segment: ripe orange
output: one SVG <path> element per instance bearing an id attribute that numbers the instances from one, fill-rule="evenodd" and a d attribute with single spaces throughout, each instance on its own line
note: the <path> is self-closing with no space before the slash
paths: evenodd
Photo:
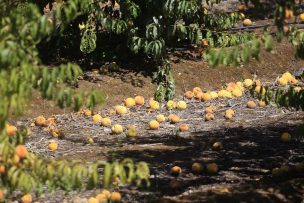
<path id="1" fill-rule="evenodd" d="M 277 84 L 284 86 L 288 84 L 288 80 L 286 78 L 282 77 L 280 78 L 279 78 L 277 82 L 279 83 Z"/>
<path id="2" fill-rule="evenodd" d="M 112 191 L 111 196 L 110 198 L 112 202 L 120 202 L 122 197 L 121 198 L 121 194 L 118 192 L 113 192 Z"/>
<path id="3" fill-rule="evenodd" d="M 114 125 L 113 125 L 111 129 L 112 131 L 112 133 L 117 134 L 121 134 L 123 131 L 123 127 L 121 125 L 117 124 L 116 124 Z"/>
<path id="4" fill-rule="evenodd" d="M 193 90 L 193 94 L 196 95 L 200 92 L 202 92 L 202 89 L 199 87 L 194 87 Z"/>
<path id="5" fill-rule="evenodd" d="M 211 95 L 208 93 L 202 93 L 201 96 L 201 100 L 203 101 L 207 101 L 212 99 Z"/>
<path id="6" fill-rule="evenodd" d="M 185 132 L 189 131 L 189 126 L 186 124 L 181 124 L 179 127 L 179 131 L 181 132 Z"/>
<path id="7" fill-rule="evenodd" d="M 90 110 L 86 109 L 87 110 L 83 110 L 84 115 L 89 116 L 93 115 L 92 114 L 92 112 Z"/>
<path id="8" fill-rule="evenodd" d="M 180 122 L 180 117 L 174 114 L 170 114 L 168 118 L 171 123 L 176 123 Z"/>
<path id="9" fill-rule="evenodd" d="M 184 101 L 179 101 L 176 106 L 178 108 L 176 109 L 183 110 L 187 108 L 187 103 Z"/>
<path id="10" fill-rule="evenodd" d="M 96 198 L 93 197 L 89 198 L 87 203 L 99 203 L 99 200 Z"/>
<path id="11" fill-rule="evenodd" d="M 253 101 L 248 101 L 247 103 L 247 107 L 252 109 L 256 107 L 256 103 Z"/>
<path id="12" fill-rule="evenodd" d="M 136 96 L 135 99 L 136 106 L 137 105 L 144 105 L 145 101 L 144 97 L 140 96 Z"/>
<path id="13" fill-rule="evenodd" d="M 149 125 L 150 129 L 155 130 L 159 129 L 159 125 L 158 121 L 154 120 L 153 120 L 149 122 Z"/>
<path id="14" fill-rule="evenodd" d="M 106 195 L 106 194 L 101 193 L 97 195 L 96 198 L 99 202 L 100 203 L 106 203 L 108 199 Z"/>
<path id="15" fill-rule="evenodd" d="M 210 106 L 205 109 L 205 113 L 208 114 L 208 113 L 212 114 L 216 111 L 216 107 L 214 106 Z"/>
<path id="16" fill-rule="evenodd" d="M 158 114 L 156 118 L 156 120 L 160 123 L 164 122 L 166 119 L 164 115 L 162 114 Z"/>
<path id="17" fill-rule="evenodd" d="M 32 202 L 32 198 L 31 194 L 26 194 L 22 196 L 21 201 L 23 203 L 31 203 Z"/>
<path id="18" fill-rule="evenodd" d="M 102 119 L 101 115 L 97 114 L 96 114 L 92 117 L 92 121 L 95 123 L 100 123 Z"/>
<path id="19" fill-rule="evenodd" d="M 192 91 L 187 91 L 185 94 L 185 96 L 186 98 L 191 100 L 193 98 L 194 94 Z"/>
<path id="20" fill-rule="evenodd" d="M 258 106 L 261 107 L 265 107 L 266 105 L 265 101 L 260 100 L 259 102 L 258 100 Z"/>
<path id="21" fill-rule="evenodd" d="M 108 199 L 111 197 L 111 194 L 109 190 L 104 189 L 101 193 L 105 195 Z"/>
<path id="22" fill-rule="evenodd" d="M 192 164 L 192 170 L 194 174 L 198 174 L 202 173 L 202 172 L 204 168 L 204 166 L 200 163 L 195 162 L 195 163 Z"/>
<path id="23" fill-rule="evenodd" d="M 25 158 L 27 156 L 28 152 L 25 146 L 23 145 L 18 145 L 16 148 L 16 154 L 21 158 Z"/>
<path id="24" fill-rule="evenodd" d="M 115 109 L 116 113 L 120 115 L 125 114 L 128 112 L 127 108 L 123 106 L 119 105 L 115 106 Z"/>
<path id="25" fill-rule="evenodd" d="M 214 120 L 215 116 L 214 118 L 214 114 L 208 113 L 205 115 L 205 121 L 209 121 Z"/>
<path id="26" fill-rule="evenodd" d="M 15 126 L 11 125 L 6 125 L 6 132 L 8 136 L 15 136 L 17 133 L 17 128 Z"/>
<path id="27" fill-rule="evenodd" d="M 154 110 L 160 109 L 159 108 L 159 103 L 153 99 L 150 99 L 149 104 L 150 108 Z"/>
<path id="28" fill-rule="evenodd" d="M 48 146 L 49 150 L 52 151 L 56 151 L 58 149 L 58 145 L 57 142 L 53 141 L 51 141 Z"/>
<path id="29" fill-rule="evenodd" d="M 131 98 L 128 98 L 124 101 L 126 106 L 129 107 L 137 105 L 136 104 L 136 103 L 135 99 Z"/>
<path id="30" fill-rule="evenodd" d="M 101 121 L 101 125 L 105 127 L 107 127 L 111 125 L 111 119 L 108 117 L 104 118 L 102 118 Z"/>
<path id="31" fill-rule="evenodd" d="M 46 125 L 46 120 L 44 116 L 38 116 L 35 120 L 35 124 L 36 126 L 40 126 L 45 127 Z"/>
<path id="32" fill-rule="evenodd" d="M 181 167 L 177 166 L 175 166 L 171 168 L 171 175 L 177 176 L 182 173 L 182 171 Z"/>
<path id="33" fill-rule="evenodd" d="M 252 21 L 249 19 L 244 19 L 243 24 L 244 26 L 248 26 L 252 25 Z"/>

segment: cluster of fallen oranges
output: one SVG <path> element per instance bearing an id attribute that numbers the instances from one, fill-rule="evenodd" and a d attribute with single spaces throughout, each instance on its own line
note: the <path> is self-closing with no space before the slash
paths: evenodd
<path id="1" fill-rule="evenodd" d="M 120 193 L 118 192 L 111 192 L 107 190 L 103 190 L 102 192 L 96 195 L 96 197 L 92 197 L 88 199 L 88 203 L 99 203 L 116 202 L 120 202 L 122 198 Z"/>
<path id="2" fill-rule="evenodd" d="M 288 8 L 285 8 L 285 21 L 288 22 L 288 20 L 292 19 L 294 18 L 294 14 L 292 10 Z M 245 26 L 249 26 L 253 24 L 254 23 L 250 20 L 252 19 L 247 18 L 243 20 L 243 25 Z M 299 17 L 297 17 L 300 22 L 304 22 L 304 13 L 302 13 L 297 16 Z M 238 9 L 239 9 L 240 12 L 244 12 L 247 8 L 245 5 L 240 5 Z M 241 14 L 242 18 L 245 18 L 245 15 L 242 13 Z M 255 5 L 250 5 L 252 6 L 248 6 L 251 7 Z"/>
<path id="3" fill-rule="evenodd" d="M 47 119 L 43 116 L 38 116 L 35 120 L 32 126 L 36 126 L 45 127 L 45 131 L 49 132 L 54 138 L 57 138 L 62 137 L 63 134 L 62 133 L 56 126 L 56 122 L 54 117 L 47 118 Z M 57 141 L 53 139 L 49 141 L 48 148 L 51 151 L 56 151 L 58 148 L 58 143 L 56 142 Z"/>

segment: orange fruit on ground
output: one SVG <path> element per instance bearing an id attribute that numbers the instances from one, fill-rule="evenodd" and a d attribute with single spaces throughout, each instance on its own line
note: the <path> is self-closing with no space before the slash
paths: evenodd
<path id="1" fill-rule="evenodd" d="M 189 126 L 186 124 L 181 124 L 179 127 L 179 131 L 181 132 L 185 132 L 189 131 Z"/>
<path id="2" fill-rule="evenodd" d="M 16 148 L 16 154 L 21 158 L 25 158 L 27 156 L 28 152 L 25 146 L 23 145 L 18 145 Z"/>
<path id="3" fill-rule="evenodd" d="M 237 84 L 235 82 L 231 82 L 227 84 L 226 90 L 230 92 L 231 92 L 237 88 L 238 88 Z"/>
<path id="4" fill-rule="evenodd" d="M 256 107 L 256 103 L 253 101 L 251 100 L 247 102 L 247 107 L 252 109 Z"/>
<path id="5" fill-rule="evenodd" d="M 160 123 L 164 122 L 166 119 L 164 115 L 163 114 L 159 114 L 156 116 L 156 120 Z"/>
<path id="6" fill-rule="evenodd" d="M 155 120 L 153 120 L 149 122 L 149 127 L 151 130 L 155 130 L 159 129 L 159 122 Z"/>
<path id="7" fill-rule="evenodd" d="M 209 163 L 211 164 L 207 164 L 206 169 L 208 173 L 212 174 L 216 174 L 217 173 L 219 169 L 218 170 L 218 165 L 215 163 Z"/>
<path id="8" fill-rule="evenodd" d="M 194 95 L 195 94 L 191 91 L 188 91 L 185 93 L 185 97 L 188 99 L 192 99 Z"/>
<path id="9" fill-rule="evenodd" d="M 301 13 L 299 16 L 300 21 L 302 21 L 303 23 L 304 19 L 304 13 Z"/>
<path id="10" fill-rule="evenodd" d="M 171 123 L 176 123 L 180 122 L 180 117 L 174 114 L 170 114 L 168 118 Z"/>
<path id="11" fill-rule="evenodd" d="M 0 174 L 4 174 L 6 171 L 6 169 L 4 165 L 0 165 Z"/>
<path id="12" fill-rule="evenodd" d="M 121 194 L 118 192 L 113 192 L 112 191 L 111 196 L 110 198 L 112 202 L 120 202 L 122 197 L 121 198 Z"/>
<path id="13" fill-rule="evenodd" d="M 193 94 L 196 95 L 201 92 L 202 92 L 202 89 L 199 87 L 194 87 L 193 90 Z"/>
<path id="14" fill-rule="evenodd" d="M 96 123 L 100 123 L 102 119 L 101 115 L 97 114 L 96 114 L 92 117 L 92 121 Z"/>
<path id="15" fill-rule="evenodd" d="M 38 116 L 35 120 L 35 125 L 38 126 L 44 126 L 42 127 L 46 126 L 46 120 L 44 116 Z"/>
<path id="16" fill-rule="evenodd" d="M 205 116 L 205 121 L 209 121 L 214 120 L 215 116 L 214 118 L 214 114 L 210 113 L 207 113 Z"/>
<path id="17" fill-rule="evenodd" d="M 115 105 L 115 110 L 117 114 L 122 115 L 123 114 L 127 114 L 128 112 L 127 108 L 123 106 L 119 105 L 117 105 L 116 107 Z"/>
<path id="18" fill-rule="evenodd" d="M 97 199 L 99 203 L 106 203 L 108 199 L 106 195 L 106 194 L 101 193 L 97 195 L 96 198 Z"/>
<path id="19" fill-rule="evenodd" d="M 286 78 L 282 77 L 280 78 L 279 78 L 277 82 L 279 85 L 283 85 L 284 86 L 288 84 L 288 80 Z"/>
<path id="20" fill-rule="evenodd" d="M 46 120 L 45 124 L 46 126 L 55 125 L 55 118 L 51 117 L 47 119 Z"/>
<path id="21" fill-rule="evenodd" d="M 235 97 L 241 97 L 242 95 L 242 91 L 238 88 L 237 88 L 232 91 L 232 95 Z"/>
<path id="22" fill-rule="evenodd" d="M 32 198 L 31 194 L 26 194 L 21 197 L 21 202 L 24 203 L 31 203 L 32 202 Z"/>
<path id="23" fill-rule="evenodd" d="M 111 129 L 113 134 L 121 134 L 123 131 L 123 127 L 121 125 L 117 124 L 116 124 L 114 125 L 113 125 Z"/>
<path id="24" fill-rule="evenodd" d="M 136 128 L 131 128 L 127 130 L 127 137 L 132 138 L 136 137 L 137 136 L 137 132 Z"/>
<path id="25" fill-rule="evenodd" d="M 176 102 L 172 100 L 169 100 L 166 105 L 168 110 L 172 110 L 172 109 L 176 108 Z"/>
<path id="26" fill-rule="evenodd" d="M 226 109 L 225 116 L 226 119 L 230 119 L 234 116 L 235 112 L 231 109 L 228 109 L 227 111 Z"/>
<path id="27" fill-rule="evenodd" d="M 265 107 L 266 105 L 265 101 L 260 100 L 259 102 L 258 100 L 258 106 L 261 107 Z"/>
<path id="28" fill-rule="evenodd" d="M 178 108 L 176 109 L 183 110 L 187 108 L 187 103 L 184 101 L 179 101 L 176 106 Z"/>
<path id="29" fill-rule="evenodd" d="M 281 134 L 281 141 L 285 142 L 289 142 L 291 139 L 291 134 L 287 133 L 289 132 L 285 132 Z"/>
<path id="30" fill-rule="evenodd" d="M 135 104 L 138 105 L 144 105 L 145 101 L 144 97 L 142 96 L 136 96 L 135 99 Z"/>
<path id="31" fill-rule="evenodd" d="M 177 166 L 173 166 L 175 167 L 172 167 L 170 172 L 171 174 L 172 175 L 177 176 L 182 173 L 182 171 L 181 167 Z"/>
<path id="32" fill-rule="evenodd" d="M 228 98 L 232 98 L 232 96 L 231 92 L 230 92 L 226 90 L 223 89 L 219 91 L 218 94 L 219 97 Z"/>
<path id="33" fill-rule="evenodd" d="M 101 121 L 101 125 L 105 127 L 107 127 L 111 125 L 111 119 L 108 117 L 104 118 L 102 118 Z"/>
<path id="34" fill-rule="evenodd" d="M 204 168 L 204 167 L 201 163 L 195 162 L 194 164 L 193 162 L 191 169 L 192 167 L 192 171 L 194 174 L 198 174 L 202 173 L 202 172 Z"/>
<path id="35" fill-rule="evenodd" d="M 15 136 L 17 133 L 17 128 L 15 126 L 11 125 L 6 125 L 6 132 L 8 136 Z"/>
<path id="36" fill-rule="evenodd" d="M 158 102 L 153 99 L 150 99 L 149 103 L 149 107 L 154 110 L 158 110 L 160 105 L 159 104 Z"/>
<path id="37" fill-rule="evenodd" d="M 126 106 L 129 107 L 137 105 L 136 104 L 135 99 L 131 98 L 128 98 L 124 101 Z"/>
<path id="38" fill-rule="evenodd" d="M 239 5 L 238 10 L 240 11 L 244 11 L 246 8 L 246 6 L 242 4 L 243 5 Z"/>
<path id="39" fill-rule="evenodd" d="M 194 94 L 194 98 L 198 100 L 202 100 L 201 99 L 203 93 L 201 92 L 197 92 L 199 93 Z"/>
<path id="40" fill-rule="evenodd" d="M 251 20 L 249 19 L 244 19 L 243 24 L 245 26 L 249 26 L 253 24 Z"/>
<path id="41" fill-rule="evenodd" d="M 96 198 L 93 197 L 89 198 L 87 203 L 99 203 L 99 200 Z"/>
<path id="42" fill-rule="evenodd" d="M 247 88 L 253 85 L 253 81 L 250 79 L 245 79 L 243 83 L 243 85 Z"/>
<path id="43" fill-rule="evenodd" d="M 206 108 L 205 111 L 206 114 L 211 113 L 212 114 L 216 111 L 216 107 L 214 106 L 210 106 Z"/>
<path id="44" fill-rule="evenodd" d="M 52 151 L 56 151 L 58 149 L 58 145 L 57 142 L 53 141 L 51 141 L 48 146 L 49 150 Z"/>
<path id="45" fill-rule="evenodd" d="M 218 93 L 216 91 L 212 91 L 209 93 L 211 97 L 211 99 L 214 99 L 218 98 Z"/>
<path id="46" fill-rule="evenodd" d="M 105 190 L 102 190 L 101 194 L 103 194 L 109 199 L 111 196 L 111 194 L 109 190 L 103 189 Z"/>
<path id="47" fill-rule="evenodd" d="M 207 101 L 212 99 L 211 95 L 208 93 L 202 93 L 201 96 L 201 100 L 203 101 Z"/>
<path id="48" fill-rule="evenodd" d="M 86 109 L 84 110 L 83 111 L 84 115 L 89 116 L 93 115 L 92 114 L 92 112 L 90 110 Z"/>

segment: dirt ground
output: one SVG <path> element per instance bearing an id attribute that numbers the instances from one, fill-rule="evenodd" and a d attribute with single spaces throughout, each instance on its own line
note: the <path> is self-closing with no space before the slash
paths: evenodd
<path id="1" fill-rule="evenodd" d="M 229 82 L 242 80 L 246 78 L 253 78 L 255 73 L 262 81 L 275 78 L 287 70 L 294 71 L 304 67 L 304 61 L 295 59 L 295 52 L 292 47 L 288 42 L 284 42 L 276 44 L 272 53 L 262 51 L 260 61 L 253 60 L 248 64 L 242 65 L 235 67 L 229 67 L 223 66 L 213 68 L 201 60 L 185 60 L 181 59 L 180 62 L 173 65 L 173 69 L 176 83 L 176 95 L 182 95 L 185 90 L 189 90 L 196 86 L 200 87 L 204 90 L 208 90 L 217 89 Z M 120 70 L 114 73 L 102 74 L 92 72 L 88 72 L 89 77 L 85 80 L 80 80 L 78 91 L 94 89 L 101 93 L 105 94 L 106 100 L 103 106 L 97 110 L 122 103 L 125 98 L 140 94 L 146 98 L 152 97 L 156 88 L 156 84 L 152 83 L 153 70 L 147 71 L 147 67 L 138 62 L 136 65 L 131 65 L 132 70 L 127 66 L 120 64 Z M 60 109 L 51 102 L 43 100 L 38 94 L 34 92 L 32 101 L 23 118 L 30 117 L 35 117 L 39 115 L 49 116 L 55 114 L 70 112 L 70 109 Z M 95 67 L 99 69 L 100 67 Z"/>
<path id="2" fill-rule="evenodd" d="M 181 117 L 183 123 L 189 124 L 190 132 L 177 134 L 177 126 L 167 122 L 161 125 L 160 131 L 152 131 L 147 129 L 147 123 L 159 113 L 164 113 L 167 117 L 169 112 L 163 107 L 159 111 L 149 112 L 143 107 L 135 107 L 130 109 L 130 113 L 125 116 L 113 115 L 108 112 L 109 108 L 122 102 L 125 98 L 140 95 L 148 98 L 153 96 L 155 86 L 152 82 L 152 71 L 144 72 L 143 67 L 139 66 L 132 71 L 126 66 L 121 65 L 120 70 L 106 74 L 101 74 L 97 71 L 88 71 L 80 81 L 78 91 L 84 90 L 95 89 L 106 95 L 106 103 L 96 109 L 104 116 L 110 116 L 114 123 L 119 123 L 125 126 L 129 124 L 135 124 L 138 130 L 138 139 L 127 139 L 125 134 L 114 136 L 110 134 L 111 130 L 92 122 L 91 118 L 81 115 L 71 114 L 68 109 L 60 109 L 50 102 L 42 100 L 37 93 L 33 93 L 33 101 L 30 108 L 17 124 L 28 126 L 33 122 L 33 118 L 39 115 L 50 116 L 55 114 L 57 126 L 65 133 L 64 139 L 58 139 L 59 149 L 51 154 L 47 148 L 48 143 L 53 137 L 41 127 L 31 127 L 33 133 L 26 145 L 29 150 L 49 158 L 81 159 L 87 161 L 120 159 L 126 157 L 131 158 L 135 161 L 147 161 L 151 170 L 151 188 L 131 189 L 125 186 L 119 189 L 123 196 L 123 202 L 136 202 L 140 203 L 151 202 L 178 203 L 197 202 L 301 202 L 304 198 L 304 174 L 295 171 L 295 165 L 304 161 L 304 113 L 274 106 L 252 110 L 246 108 L 246 103 L 250 97 L 248 91 L 242 98 L 230 100 L 217 100 L 203 103 L 195 100 L 187 101 L 189 107 L 184 111 L 171 111 Z M 295 60 L 293 48 L 287 43 L 276 44 L 275 53 L 262 53 L 260 61 L 253 61 L 248 64 L 235 67 L 220 67 L 212 68 L 200 60 L 182 60 L 173 66 L 174 75 L 176 80 L 177 96 L 181 100 L 184 92 L 198 86 L 205 90 L 217 90 L 229 82 L 242 80 L 246 78 L 253 78 L 254 74 L 263 81 L 272 82 L 282 73 L 288 70 L 292 72 L 304 67 L 304 60 Z M 83 190 L 64 196 L 60 190 L 55 195 L 45 194 L 37 200 L 47 203 L 60 202 L 77 202 L 72 199 L 79 198 L 89 198 L 99 190 Z M 191 172 L 191 166 L 192 162 L 199 162 L 205 165 L 211 162 L 217 163 L 220 169 L 218 174 L 212 175 L 205 173 L 196 175 Z M 215 104 L 219 108 L 215 115 L 216 119 L 211 122 L 204 122 L 204 107 Z M 288 166 L 290 170 L 281 179 L 276 179 L 271 176 L 271 170 L 275 167 Z M 171 176 L 169 170 L 174 164 L 182 167 L 183 173 L 177 178 Z M 281 133 L 286 131 L 292 133 L 293 137 L 291 142 L 286 144 L 280 141 L 279 137 Z M 233 120 L 226 120 L 223 116 L 224 111 L 229 108 L 233 108 L 237 112 Z M 211 146 L 216 140 L 223 143 L 223 150 L 217 151 L 212 150 Z M 94 140 L 93 144 L 84 144 L 89 135 Z"/>

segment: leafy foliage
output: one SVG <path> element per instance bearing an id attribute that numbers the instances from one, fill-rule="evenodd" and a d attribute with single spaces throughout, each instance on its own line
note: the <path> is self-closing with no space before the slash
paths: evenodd
<path id="1" fill-rule="evenodd" d="M 40 42 L 51 38 L 53 34 L 62 32 L 67 24 L 71 22 L 89 8 L 92 2 L 89 0 L 72 0 L 65 3 L 58 1 L 56 9 L 52 14 L 51 19 L 46 16 L 41 14 L 36 4 L 28 3 L 23 3 L 9 4 L 12 2 L 1 2 L 0 24 L 0 95 L 1 99 L 0 106 L 0 165 L 6 169 L 0 176 L 0 189 L 8 196 L 17 189 L 23 192 L 36 191 L 39 195 L 43 190 L 43 186 L 46 185 L 53 191 L 58 188 L 69 191 L 79 188 L 85 185 L 89 188 L 99 186 L 101 179 L 98 173 L 98 167 L 112 164 L 108 163 L 98 162 L 89 165 L 74 161 L 73 162 L 54 160 L 45 160 L 40 157 L 28 152 L 24 146 L 25 141 L 29 134 L 27 129 L 18 129 L 18 133 L 13 136 L 8 135 L 7 129 L 9 126 L 7 121 L 11 113 L 21 114 L 31 95 L 32 88 L 38 90 L 44 98 L 51 100 L 55 100 L 60 107 L 72 107 L 77 111 L 83 104 L 92 108 L 98 103 L 102 102 L 103 98 L 101 95 L 95 92 L 86 92 L 74 93 L 73 86 L 77 85 L 77 78 L 83 73 L 78 65 L 69 63 L 50 69 L 41 64 L 37 47 Z M 128 164 L 129 170 L 136 171 L 127 177 L 129 182 L 135 180 L 141 182 L 142 178 L 148 182 L 149 172 L 146 164 L 141 162 L 137 164 L 129 161 Z M 93 49 L 94 42 L 82 48 L 88 51 Z M 126 173 L 124 170 L 116 171 L 116 175 L 122 176 Z M 121 167 L 122 163 L 115 162 L 113 165 Z M 107 175 L 102 178 L 107 179 Z M 84 182 L 87 178 L 89 182 Z"/>

